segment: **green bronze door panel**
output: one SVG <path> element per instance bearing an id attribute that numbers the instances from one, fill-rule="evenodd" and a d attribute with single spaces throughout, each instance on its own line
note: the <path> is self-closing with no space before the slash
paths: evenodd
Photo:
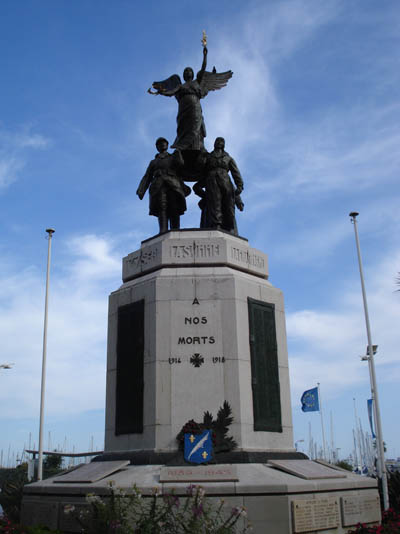
<path id="1" fill-rule="evenodd" d="M 115 435 L 143 432 L 143 404 L 144 382 L 144 299 L 118 308 L 117 366 L 116 387 L 116 410 Z"/>
<path id="2" fill-rule="evenodd" d="M 254 419 L 254 431 L 282 432 L 279 374 L 275 318 L 275 305 L 248 298 L 251 369 Z"/>

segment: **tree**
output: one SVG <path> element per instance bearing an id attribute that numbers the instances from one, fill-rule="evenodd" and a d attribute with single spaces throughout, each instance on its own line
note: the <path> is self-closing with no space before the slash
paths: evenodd
<path id="1" fill-rule="evenodd" d="M 62 468 L 62 464 L 63 460 L 62 456 L 57 454 L 47 454 L 43 462 L 43 465 L 44 469 L 49 470 L 59 470 Z"/>
<path id="2" fill-rule="evenodd" d="M 340 460 L 342 461 L 339 461 L 335 464 L 336 466 L 349 471 L 351 472 L 353 469 L 352 465 L 346 461 L 344 460 Z"/>

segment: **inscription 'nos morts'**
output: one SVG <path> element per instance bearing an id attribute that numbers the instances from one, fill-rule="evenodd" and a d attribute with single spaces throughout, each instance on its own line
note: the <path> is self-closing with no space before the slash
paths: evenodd
<path id="1" fill-rule="evenodd" d="M 195 296 L 194 300 L 189 302 L 175 302 L 172 308 L 172 322 L 175 326 L 174 341 L 171 345 L 171 357 L 180 357 L 187 361 L 194 352 L 201 354 L 205 362 L 214 363 L 222 363 L 222 346 L 220 332 L 220 308 L 219 303 L 199 301 Z M 211 359 L 218 357 L 218 361 Z"/>
<path id="2" fill-rule="evenodd" d="M 178 339 L 178 345 L 185 344 L 191 345 L 200 344 L 215 344 L 215 336 L 180 336 Z M 205 325 L 209 322 L 206 316 L 199 317 L 195 316 L 193 317 L 184 317 L 184 325 Z"/>

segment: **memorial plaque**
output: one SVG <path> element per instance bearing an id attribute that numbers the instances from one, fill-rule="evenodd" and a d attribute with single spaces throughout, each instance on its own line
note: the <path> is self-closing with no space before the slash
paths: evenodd
<path id="1" fill-rule="evenodd" d="M 330 468 L 331 469 L 336 469 L 334 470 L 340 471 L 345 474 L 348 474 L 349 472 L 349 471 L 336 465 L 330 463 L 320 458 L 318 458 L 314 460 L 313 461 L 319 464 Z"/>
<path id="2" fill-rule="evenodd" d="M 91 483 L 102 479 L 108 476 L 126 466 L 131 462 L 128 459 L 123 461 L 114 461 L 94 462 L 84 465 L 73 471 L 57 477 L 52 481 L 55 483 Z"/>
<path id="3" fill-rule="evenodd" d="M 338 498 L 334 497 L 321 498 L 302 500 L 296 500 L 292 501 L 292 506 L 293 528 L 294 534 L 307 533 L 305 532 L 333 529 L 339 526 L 339 511 Z"/>
<path id="4" fill-rule="evenodd" d="M 236 466 L 230 465 L 219 466 L 217 465 L 211 465 L 209 466 L 191 466 L 162 467 L 160 474 L 160 482 L 195 482 L 206 481 L 210 482 L 231 481 L 238 481 L 237 469 Z"/>
<path id="5" fill-rule="evenodd" d="M 274 467 L 301 478 L 309 480 L 318 479 L 341 478 L 346 478 L 346 474 L 342 472 L 317 463 L 310 460 L 269 460 L 268 464 Z"/>
<path id="6" fill-rule="evenodd" d="M 358 496 L 341 497 L 341 504 L 342 520 L 343 526 L 351 526 L 360 523 L 380 522 L 381 518 L 380 500 L 379 495 L 372 495 L 364 496 L 360 495 Z"/>
<path id="7" fill-rule="evenodd" d="M 118 312 L 116 388 L 115 429 L 115 435 L 139 433 L 143 433 L 144 391 L 144 316 L 145 308 L 143 299 L 124 306 L 119 307 Z"/>
<path id="8" fill-rule="evenodd" d="M 253 403 L 254 425 L 254 431 L 282 432 L 282 418 L 280 398 L 280 391 L 278 357 L 275 318 L 275 304 L 270 304 L 248 297 L 249 327 L 249 337 L 251 357 L 251 379 Z"/>

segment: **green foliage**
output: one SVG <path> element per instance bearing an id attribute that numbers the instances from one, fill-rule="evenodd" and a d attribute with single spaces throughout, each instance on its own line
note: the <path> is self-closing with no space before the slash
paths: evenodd
<path id="1" fill-rule="evenodd" d="M 237 445 L 236 441 L 230 436 L 228 436 L 228 427 L 232 424 L 233 420 L 231 407 L 227 401 L 224 401 L 223 406 L 218 411 L 216 421 L 210 412 L 206 411 L 204 414 L 202 423 L 198 423 L 193 420 L 188 421 L 182 428 L 176 439 L 177 439 L 182 450 L 184 446 L 184 434 L 187 433 L 199 434 L 206 430 L 212 430 L 213 447 L 214 453 L 225 452 L 235 449 Z"/>
<path id="2" fill-rule="evenodd" d="M 335 465 L 341 468 L 350 471 L 351 473 L 353 469 L 352 465 L 344 460 L 340 460 L 342 461 L 338 461 Z"/>
<path id="3" fill-rule="evenodd" d="M 63 471 L 62 465 L 63 461 L 63 457 L 56 455 L 46 455 L 43 461 L 43 479 L 46 479 L 55 476 L 59 474 Z"/>
<path id="4" fill-rule="evenodd" d="M 239 532 L 246 533 L 251 528 L 246 519 L 245 509 L 236 507 L 227 512 L 224 506 L 224 502 L 220 501 L 218 506 L 213 506 L 205 496 L 204 490 L 199 486 L 188 486 L 186 497 L 180 498 L 173 493 L 162 495 L 157 487 L 153 489 L 152 497 L 144 498 L 135 486 L 130 493 L 125 493 L 110 486 L 110 496 L 104 499 L 90 493 L 86 498 L 89 507 L 79 513 L 75 511 L 74 506 L 68 505 L 64 507 L 64 513 L 72 513 L 82 528 L 82 534 L 183 534 L 231 534 Z"/>
<path id="5" fill-rule="evenodd" d="M 62 466 L 63 459 L 61 456 L 55 455 L 46 455 L 44 460 L 43 463 L 43 468 L 47 470 L 61 470 Z"/>
<path id="6" fill-rule="evenodd" d="M 388 474 L 388 487 L 390 506 L 394 510 L 400 515 L 400 472 L 394 472 Z"/>
<path id="7" fill-rule="evenodd" d="M 20 512 L 23 494 L 23 490 L 24 486 L 27 482 L 27 473 L 25 468 L 22 466 L 12 470 L 9 470 L 7 476 L 1 483 L 0 500 L 0 504 L 2 507 L 6 516 L 11 520 L 15 522 L 18 522 L 20 518 Z"/>
<path id="8" fill-rule="evenodd" d="M 10 520 L 16 523 L 18 523 L 20 519 L 20 513 L 23 495 L 24 484 L 28 483 L 27 472 L 27 464 L 25 463 L 18 466 L 17 468 L 0 470 L 0 505 L 2 506 L 5 516 Z M 44 479 L 54 475 L 60 472 L 60 468 L 56 466 L 61 464 L 59 457 L 56 458 L 57 462 L 53 461 L 46 463 L 48 456 L 43 463 L 43 477 Z"/>

